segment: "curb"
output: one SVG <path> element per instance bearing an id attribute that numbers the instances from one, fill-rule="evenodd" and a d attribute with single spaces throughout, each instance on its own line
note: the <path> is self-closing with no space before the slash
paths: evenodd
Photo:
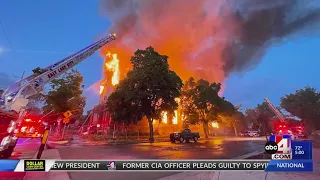
<path id="1" fill-rule="evenodd" d="M 258 155 L 264 153 L 264 151 L 257 151 L 250 153 L 240 156 L 233 158 L 231 159 L 246 159 L 250 157 Z"/>
<path id="2" fill-rule="evenodd" d="M 137 142 L 139 141 L 133 142 L 122 141 L 116 142 L 118 141 L 112 142 L 108 142 L 98 143 L 94 143 L 95 141 L 89 142 L 84 142 L 83 145 L 92 146 L 110 145 L 118 145 L 133 144 L 149 143 L 151 143 L 147 140 L 143 140 L 145 141 L 141 141 Z M 168 140 L 157 140 L 154 142 L 152 143 L 167 142 L 171 142 Z M 96 141 L 96 142 L 100 142 L 98 141 Z"/>
<path id="3" fill-rule="evenodd" d="M 177 174 L 165 177 L 156 180 L 174 180 L 176 179 L 193 180 L 197 178 L 198 179 L 214 179 L 215 174 L 216 172 L 210 172 L 206 172 L 206 174 L 202 174 L 205 172 L 198 173 L 200 172 L 182 172 Z M 251 153 L 250 153 L 233 158 L 231 159 L 246 159 L 250 157 L 255 156 L 264 152 L 265 151 L 256 151 Z M 219 173 L 219 177 L 221 172 L 218 172 L 216 173 Z"/>

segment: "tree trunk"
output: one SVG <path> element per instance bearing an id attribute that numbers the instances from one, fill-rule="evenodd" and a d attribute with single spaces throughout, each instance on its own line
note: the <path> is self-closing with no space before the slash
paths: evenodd
<path id="1" fill-rule="evenodd" d="M 239 136 L 238 135 L 237 129 L 235 124 L 233 125 L 235 136 Z"/>
<path id="2" fill-rule="evenodd" d="M 153 126 L 153 119 L 148 119 L 149 129 L 149 140 L 151 143 L 154 142 Z"/>
<path id="3" fill-rule="evenodd" d="M 204 134 L 206 139 L 208 139 L 208 123 L 207 122 L 203 122 L 203 128 Z"/>

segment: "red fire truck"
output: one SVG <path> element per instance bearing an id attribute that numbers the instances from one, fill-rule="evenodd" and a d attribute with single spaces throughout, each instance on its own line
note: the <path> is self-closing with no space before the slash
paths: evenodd
<path id="1" fill-rule="evenodd" d="M 25 117 L 25 119 L 16 125 L 15 129 L 14 130 L 15 135 L 19 138 L 31 138 L 42 137 L 44 133 L 45 127 L 43 123 L 42 117 L 38 115 L 30 114 L 28 113 Z"/>
<path id="2" fill-rule="evenodd" d="M 297 123 L 291 123 L 293 122 L 287 119 L 281 114 L 279 110 L 275 108 L 271 102 L 266 98 L 265 97 L 265 101 L 269 107 L 275 114 L 278 118 L 278 121 L 274 123 L 274 128 L 273 126 L 274 132 L 275 134 L 284 135 L 290 135 L 292 138 L 293 139 L 305 137 L 304 128 L 303 129 L 303 124 L 298 121 L 295 122 Z"/>

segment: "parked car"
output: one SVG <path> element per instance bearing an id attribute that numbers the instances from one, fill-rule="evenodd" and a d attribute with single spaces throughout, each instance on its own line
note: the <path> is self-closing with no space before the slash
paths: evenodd
<path id="1" fill-rule="evenodd" d="M 246 131 L 245 131 L 239 134 L 242 136 L 245 137 L 260 137 L 261 136 L 259 132 L 258 131 L 254 131 L 248 130 Z"/>
<path id="2" fill-rule="evenodd" d="M 248 136 L 248 131 L 242 131 L 244 132 L 240 132 L 240 136 L 244 137 Z"/>
<path id="3" fill-rule="evenodd" d="M 192 141 L 197 142 L 200 137 L 199 132 L 191 132 L 191 130 L 189 129 L 185 129 L 179 132 L 175 132 L 170 134 L 170 141 L 173 143 L 175 143 L 175 141 L 180 141 L 178 142 L 183 143 L 184 141 L 189 142 L 190 140 L 194 140 Z"/>

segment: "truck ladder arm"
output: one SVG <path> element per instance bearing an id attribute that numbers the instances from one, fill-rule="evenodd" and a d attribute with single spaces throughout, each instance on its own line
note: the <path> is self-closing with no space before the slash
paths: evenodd
<path id="1" fill-rule="evenodd" d="M 2 99 L 4 99 L 4 106 L 6 110 L 13 110 L 17 112 L 28 103 L 28 98 L 31 96 L 41 92 L 44 86 L 49 83 L 54 79 L 60 76 L 90 56 L 96 51 L 106 44 L 116 39 L 116 34 L 110 34 L 109 36 L 102 39 L 83 49 L 78 52 L 71 55 L 59 61 L 54 64 L 49 66 L 44 69 L 37 68 L 33 70 L 33 74 L 9 86 L 2 95 Z"/>
<path id="2" fill-rule="evenodd" d="M 267 104 L 268 106 L 275 114 L 280 120 L 281 122 L 285 122 L 285 118 L 284 117 L 280 112 L 279 110 L 275 108 L 271 102 L 266 98 L 264 100 Z"/>

